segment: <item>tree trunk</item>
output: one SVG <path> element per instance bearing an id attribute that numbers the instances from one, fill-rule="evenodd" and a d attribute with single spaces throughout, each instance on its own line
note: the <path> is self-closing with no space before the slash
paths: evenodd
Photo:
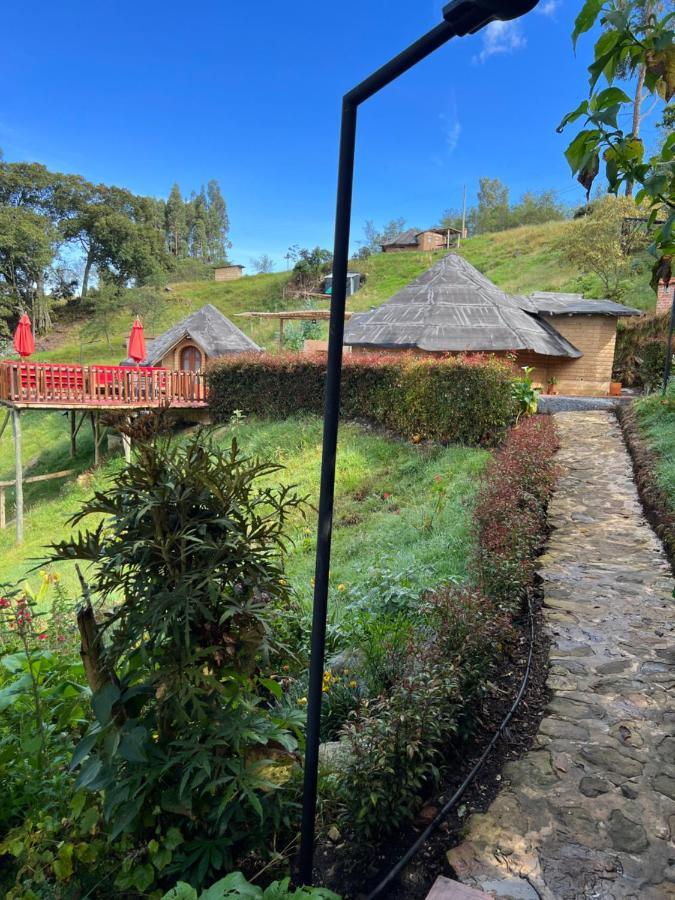
<path id="1" fill-rule="evenodd" d="M 84 298 L 87 296 L 89 279 L 91 270 L 93 263 L 93 250 L 91 247 L 88 251 L 84 269 L 82 282 L 81 297 Z"/>
<path id="2" fill-rule="evenodd" d="M 640 130 L 641 120 L 642 93 L 644 88 L 646 69 L 642 64 L 639 69 L 638 79 L 633 106 L 632 136 L 638 139 Z M 633 182 L 629 179 L 626 184 L 626 197 L 632 197 L 633 193 Z"/>

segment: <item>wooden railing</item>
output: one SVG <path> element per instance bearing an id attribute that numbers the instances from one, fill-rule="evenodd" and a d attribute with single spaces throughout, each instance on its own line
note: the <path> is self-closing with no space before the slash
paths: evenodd
<path id="1" fill-rule="evenodd" d="M 112 366 L 85 366 L 5 361 L 0 364 L 0 400 L 12 403 L 32 405 L 76 406 L 80 405 L 89 407 L 122 406 L 156 407 L 173 405 L 180 406 L 206 406 L 206 377 L 200 372 L 176 371 L 160 368 Z"/>

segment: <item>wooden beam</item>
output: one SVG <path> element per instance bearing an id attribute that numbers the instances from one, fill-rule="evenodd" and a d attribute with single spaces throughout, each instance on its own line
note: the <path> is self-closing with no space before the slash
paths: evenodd
<path id="1" fill-rule="evenodd" d="M 23 479 L 23 484 L 29 484 L 43 482 L 76 474 L 76 470 L 63 470 L 58 472 L 32 476 Z M 4 489 L 15 485 L 16 481 L 13 480 L 9 481 L 0 481 L 0 488 Z"/>
<path id="2" fill-rule="evenodd" d="M 5 418 L 1 427 L 0 428 L 0 438 L 1 438 L 11 417 L 11 410 L 9 409 L 8 408 Z"/>
<path id="3" fill-rule="evenodd" d="M 283 348 L 284 332 L 284 324 L 285 320 L 282 316 L 279 321 L 279 348 L 281 349 Z"/>
<path id="4" fill-rule="evenodd" d="M 2 487 L 0 487 L 0 529 L 6 529 L 6 500 L 5 489 Z"/>
<path id="5" fill-rule="evenodd" d="M 15 449 L 15 470 L 16 478 L 15 493 L 16 515 L 16 540 L 17 544 L 22 543 L 24 534 L 24 524 L 23 520 L 24 514 L 23 481 L 22 448 L 22 442 L 20 412 L 17 408 L 12 411 L 12 418 Z"/>
<path id="6" fill-rule="evenodd" d="M 76 424 L 76 414 L 74 409 L 69 412 L 70 438 L 70 454 L 71 458 L 75 458 L 77 451 L 77 442 L 76 435 L 77 437 Z"/>

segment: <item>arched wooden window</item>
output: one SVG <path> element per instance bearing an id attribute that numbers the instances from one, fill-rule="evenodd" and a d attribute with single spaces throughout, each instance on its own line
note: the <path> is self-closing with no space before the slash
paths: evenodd
<path id="1" fill-rule="evenodd" d="M 183 371 L 189 371 L 196 372 L 200 370 L 202 366 L 202 356 L 200 350 L 195 346 L 190 345 L 183 348 L 180 353 L 180 369 Z"/>

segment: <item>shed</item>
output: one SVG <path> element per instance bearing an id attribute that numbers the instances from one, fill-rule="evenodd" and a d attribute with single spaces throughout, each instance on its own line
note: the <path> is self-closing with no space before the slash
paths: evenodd
<path id="1" fill-rule="evenodd" d="M 236 280 L 242 277 L 245 266 L 236 264 L 221 266 L 215 267 L 214 272 L 214 280 L 220 282 Z"/>
<path id="2" fill-rule="evenodd" d="M 455 228 L 431 228 L 421 231 L 413 228 L 405 231 L 381 244 L 382 252 L 427 252 L 451 248 L 457 245 L 461 232 Z"/>
<path id="3" fill-rule="evenodd" d="M 346 278 L 346 296 L 349 297 L 358 291 L 361 285 L 361 273 L 356 273 L 348 272 Z M 325 294 L 332 295 L 332 275 L 328 275 L 325 279 L 323 289 Z"/>
<path id="4" fill-rule="evenodd" d="M 609 392 L 618 316 L 640 315 L 639 311 L 604 300 L 587 301 L 581 295 L 540 293 L 527 297 L 509 296 L 462 257 L 451 253 L 400 291 L 384 304 L 368 313 L 353 316 L 345 328 L 345 343 L 356 352 L 370 352 L 380 349 L 388 352 L 443 353 L 483 352 L 500 355 L 515 354 L 518 364 L 534 366 L 534 378 L 543 386 L 556 378 L 560 392 L 576 395 L 605 395 Z"/>
<path id="5" fill-rule="evenodd" d="M 170 328 L 163 334 L 148 343 L 146 359 L 142 361 L 141 366 L 159 366 L 174 370 L 200 371 L 210 359 L 227 354 L 247 352 L 261 352 L 261 348 L 256 344 L 225 316 L 211 304 L 207 304 L 183 320 Z M 133 360 L 127 359 L 123 365 L 134 365 Z"/>

